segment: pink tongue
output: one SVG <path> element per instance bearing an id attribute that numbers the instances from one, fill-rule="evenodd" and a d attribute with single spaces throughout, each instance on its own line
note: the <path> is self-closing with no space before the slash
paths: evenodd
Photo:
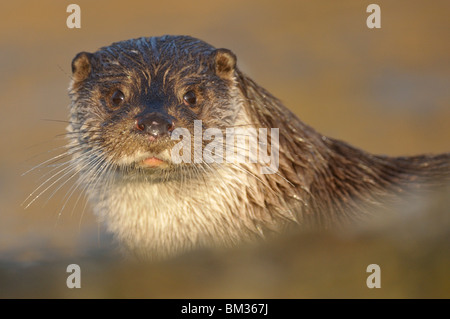
<path id="1" fill-rule="evenodd" d="M 146 159 L 143 162 L 145 165 L 155 167 L 160 165 L 164 163 L 165 162 L 159 159 L 154 157 L 151 157 Z"/>

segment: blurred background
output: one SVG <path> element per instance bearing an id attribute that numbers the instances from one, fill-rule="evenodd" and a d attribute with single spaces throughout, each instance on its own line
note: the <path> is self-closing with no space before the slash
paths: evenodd
<path id="1" fill-rule="evenodd" d="M 104 1 L 75 0 L 81 8 L 81 29 L 68 29 L 66 8 L 72 1 L 2 1 L 0 12 L 0 297 L 108 298 L 113 297 L 134 298 L 362 298 L 450 298 L 450 232 L 448 191 L 437 195 L 420 207 L 421 213 L 384 226 L 345 236 L 333 234 L 297 234 L 257 247 L 246 247 L 222 253 L 198 252 L 162 263 L 136 264 L 122 259 L 117 253 L 111 238 L 98 223 L 79 192 L 64 206 L 71 183 L 57 191 L 54 186 L 26 209 L 21 204 L 44 179 L 45 170 L 37 170 L 22 176 L 29 169 L 59 153 L 64 142 L 63 137 L 68 116 L 70 69 L 71 60 L 80 51 L 94 51 L 113 42 L 137 37 L 170 34 L 184 34 L 197 37 L 217 47 L 224 47 L 236 52 L 239 68 L 281 100 L 305 122 L 324 134 L 343 140 L 373 153 L 392 155 L 450 152 L 450 32 L 450 1 L 401 0 L 303 1 L 236 1 L 232 0 L 198 1 Z M 66 266 L 72 263 L 80 264 L 82 271 L 82 289 L 71 290 L 66 287 Z M 379 263 L 382 273 L 382 289 L 368 289 L 365 284 L 367 264 Z M 368 29 L 366 8 L 371 2 L 381 6 L 381 29 Z"/>

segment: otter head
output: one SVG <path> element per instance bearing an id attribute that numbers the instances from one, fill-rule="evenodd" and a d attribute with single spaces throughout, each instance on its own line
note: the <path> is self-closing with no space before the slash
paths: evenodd
<path id="1" fill-rule="evenodd" d="M 80 52 L 72 61 L 72 81 L 69 94 L 72 102 L 71 111 L 71 122 L 69 129 L 75 157 L 84 161 L 86 167 L 94 166 L 113 168 L 124 172 L 145 171 L 146 175 L 169 176 L 168 171 L 185 173 L 192 164 L 176 163 L 172 160 L 171 151 L 179 141 L 172 138 L 178 128 L 186 129 L 194 145 L 194 123 L 201 123 L 202 132 L 209 128 L 217 128 L 221 130 L 233 125 L 239 110 L 240 101 L 237 81 L 236 56 L 228 49 L 217 49 L 200 40 L 185 36 L 164 36 L 162 37 L 143 38 L 114 43 L 94 53 Z M 194 157 L 193 151 L 190 156 Z"/>

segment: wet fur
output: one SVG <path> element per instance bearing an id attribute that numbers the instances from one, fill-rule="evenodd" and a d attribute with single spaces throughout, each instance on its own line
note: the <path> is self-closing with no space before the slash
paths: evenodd
<path id="1" fill-rule="evenodd" d="M 113 44 L 94 53 L 80 53 L 73 61 L 73 78 L 69 94 L 72 100 L 69 130 L 70 143 L 69 147 L 90 201 L 99 217 L 129 251 L 141 257 L 156 258 L 166 257 L 199 247 L 231 246 L 281 232 L 291 226 L 331 228 L 366 219 L 373 212 L 399 200 L 406 193 L 429 190 L 450 180 L 450 154 L 396 158 L 372 155 L 331 138 L 323 136 L 303 123 L 274 97 L 246 76 L 236 67 L 234 55 L 229 50 L 216 49 L 202 41 L 186 36 L 166 36 L 135 39 Z M 141 155 L 163 153 L 176 143 L 166 138 L 151 144 L 133 130 L 133 118 L 150 107 L 164 109 L 176 122 L 176 127 L 185 127 L 192 131 L 193 119 L 202 120 L 204 128 L 217 127 L 223 130 L 230 127 L 280 128 L 280 166 L 277 174 L 260 174 L 260 164 L 194 164 L 170 165 L 166 169 L 151 171 L 135 166 L 135 162 Z M 116 111 L 108 107 L 107 99 L 111 91 L 119 86 L 128 97 L 126 106 Z M 188 109 L 182 105 L 182 93 L 189 89 L 194 89 L 200 99 L 196 109 Z"/>

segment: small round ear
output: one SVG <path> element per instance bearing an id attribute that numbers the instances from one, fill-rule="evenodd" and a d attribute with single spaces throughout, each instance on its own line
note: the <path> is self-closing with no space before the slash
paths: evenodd
<path id="1" fill-rule="evenodd" d="M 85 80 L 90 74 L 92 69 L 91 65 L 91 61 L 93 54 L 86 52 L 79 52 L 72 61 L 72 74 L 73 78 L 76 82 Z"/>
<path id="2" fill-rule="evenodd" d="M 213 53 L 213 58 L 214 70 L 217 75 L 222 78 L 228 79 L 232 79 L 236 66 L 236 57 L 233 52 L 227 49 L 222 48 L 216 49 Z"/>

